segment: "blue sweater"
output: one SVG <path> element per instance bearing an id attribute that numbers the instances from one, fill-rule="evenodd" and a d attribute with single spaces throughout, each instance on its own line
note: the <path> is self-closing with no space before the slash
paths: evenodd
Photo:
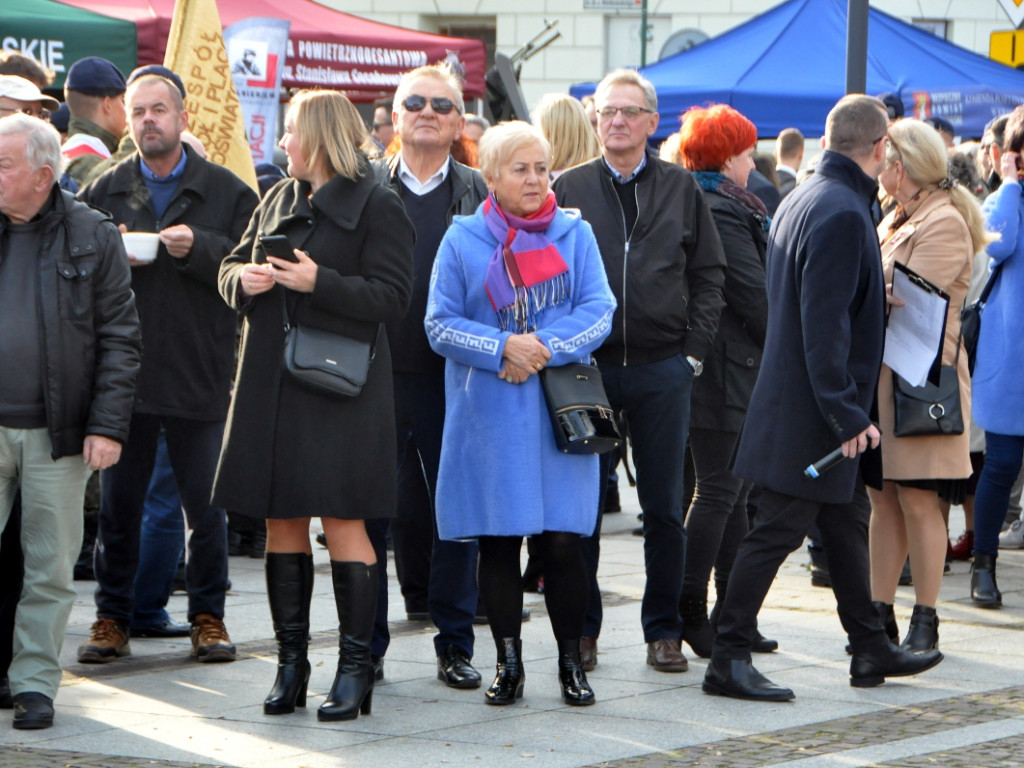
<path id="1" fill-rule="evenodd" d="M 509 333 L 498 330 L 498 318 L 484 290 L 485 269 L 497 243 L 485 224 L 481 206 L 473 216 L 456 218 L 441 244 L 433 267 L 425 324 L 431 347 L 446 358 L 446 414 L 436 500 L 437 523 L 441 539 L 530 535 L 546 530 L 591 534 L 596 520 L 599 484 L 597 456 L 565 455 L 557 450 L 539 379 L 535 374 L 522 384 L 510 384 L 496 375 L 503 368 L 502 353 Z M 571 301 L 544 310 L 539 317 L 537 335 L 553 355 L 548 364 L 556 366 L 587 359 L 609 333 L 615 304 L 591 227 L 574 211 L 558 211 L 547 233 L 569 267 Z"/>
<path id="2" fill-rule="evenodd" d="M 1024 378 L 1019 375 L 1018 364 L 1024 357 L 1024 206 L 1021 184 L 1013 180 L 1004 180 L 1001 186 L 985 202 L 986 225 L 989 230 L 1001 235 L 1001 239 L 990 244 L 986 250 L 994 265 L 1002 264 L 1002 269 L 984 310 L 972 386 L 972 411 L 975 422 L 987 431 L 1008 435 L 1024 436 Z"/>

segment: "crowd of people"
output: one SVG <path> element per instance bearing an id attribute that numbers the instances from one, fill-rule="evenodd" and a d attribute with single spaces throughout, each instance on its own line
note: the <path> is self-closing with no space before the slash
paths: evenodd
<path id="1" fill-rule="evenodd" d="M 196 662 L 231 662 L 237 657 L 225 621 L 231 529 L 249 536 L 245 551 L 262 557 L 279 664 L 262 711 L 274 717 L 305 707 L 312 674 L 308 654 L 314 571 L 310 521 L 319 518 L 339 624 L 337 671 L 316 716 L 323 722 L 369 715 L 389 644 L 387 559 L 390 540 L 409 619 L 433 621 L 438 682 L 456 689 L 479 689 L 474 624 L 489 624 L 497 663 L 483 700 L 505 706 L 525 696 L 523 587 L 542 590 L 556 645 L 560 696 L 570 706 L 592 705 L 602 613 L 598 576 L 602 511 L 611 506 L 616 464 L 632 462 L 641 511 L 646 582 L 640 612 L 646 664 L 663 673 L 687 672 L 684 644 L 708 661 L 703 692 L 753 700 L 788 701 L 795 693 L 760 674 L 750 659 L 780 646 L 759 632 L 757 616 L 781 562 L 810 537 L 818 581 L 832 586 L 851 655 L 850 685 L 866 688 L 940 664 L 937 604 L 946 560 L 973 557 L 971 599 L 997 608 L 996 550 L 1020 540 L 1020 523 L 1001 534 L 1024 460 L 1023 390 L 1003 363 L 1024 340 L 1019 305 L 1024 107 L 991 123 L 978 145 L 951 146 L 952 126 L 905 118 L 898 98 L 847 95 L 827 114 L 821 153 L 805 165 L 803 134 L 789 128 L 777 138 L 775 159 L 757 156 L 757 125 L 725 104 L 690 108 L 659 152 L 649 144 L 660 122 L 656 89 L 635 70 L 612 70 L 585 101 L 551 93 L 538 103 L 532 120 L 497 124 L 467 114 L 458 77 L 443 64 L 407 72 L 390 101 L 376 104 L 369 128 L 348 98 L 331 90 L 293 93 L 280 142 L 287 168 L 259 168 L 260 194 L 210 160 L 187 130 L 186 81 L 163 66 L 142 67 L 125 77 L 109 61 L 89 56 L 68 69 L 64 105 L 42 91 L 53 76 L 23 55 L 4 53 L 0 72 L 0 359 L 17 361 L 0 380 L 0 706 L 13 709 L 15 729 L 50 728 L 61 675 L 59 656 L 79 570 L 96 579 L 96 619 L 76 656 L 83 665 L 129 657 L 131 638 L 188 637 Z M 905 303 L 892 289 L 895 272 L 908 270 L 949 298 L 931 377 L 945 381 L 941 415 L 926 400 L 919 432 L 903 431 L 906 383 L 883 359 L 887 314 Z M 559 451 L 545 395 L 549 372 L 592 360 L 629 448 L 595 455 Z M 965 347 L 960 311 L 989 284 L 976 350 Z M 902 642 L 893 601 L 908 561 L 916 601 Z M 165 610 L 183 549 L 188 622 L 176 623 Z M 969 530 L 950 543 L 950 506 L 963 505 Z M 843 459 L 819 473 L 811 465 L 834 450 Z M 148 233 L 153 253 L 125 237 Z M 532 576 L 520 568 L 526 538 Z"/>

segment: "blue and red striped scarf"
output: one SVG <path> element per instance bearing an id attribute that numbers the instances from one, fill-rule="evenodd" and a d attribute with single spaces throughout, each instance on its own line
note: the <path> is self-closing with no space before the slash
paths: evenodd
<path id="1" fill-rule="evenodd" d="M 483 204 L 485 222 L 499 244 L 488 263 L 485 278 L 485 288 L 490 301 L 498 316 L 500 329 L 524 334 L 536 326 L 537 315 L 544 309 L 567 301 L 569 297 L 568 267 L 561 255 L 546 235 L 548 229 L 557 211 L 554 193 L 549 191 L 547 198 L 539 209 L 523 219 L 503 211 L 492 192 Z"/>

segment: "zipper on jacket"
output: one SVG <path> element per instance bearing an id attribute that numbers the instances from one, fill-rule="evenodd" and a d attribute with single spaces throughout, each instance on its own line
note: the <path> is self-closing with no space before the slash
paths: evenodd
<path id="1" fill-rule="evenodd" d="M 631 230 L 627 231 L 625 213 L 614 187 L 615 182 L 612 178 L 611 183 L 613 187 L 612 192 L 619 206 L 623 225 L 624 239 L 624 253 L 622 283 L 622 314 L 623 336 L 623 367 L 628 366 L 627 321 L 627 296 L 626 292 L 628 260 L 632 235 L 639 220 L 639 202 L 638 185 L 634 186 L 635 201 L 637 205 L 637 218 Z"/>

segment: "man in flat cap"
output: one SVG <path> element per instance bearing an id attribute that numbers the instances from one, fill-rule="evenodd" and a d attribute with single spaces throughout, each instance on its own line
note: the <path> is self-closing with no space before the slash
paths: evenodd
<path id="1" fill-rule="evenodd" d="M 82 186 L 102 172 L 96 168 L 116 151 L 127 124 L 124 97 L 127 85 L 124 76 L 114 64 L 100 57 L 87 57 L 78 61 L 69 69 L 65 83 L 65 99 L 71 113 L 67 138 L 61 150 L 67 161 L 67 173 Z"/>

